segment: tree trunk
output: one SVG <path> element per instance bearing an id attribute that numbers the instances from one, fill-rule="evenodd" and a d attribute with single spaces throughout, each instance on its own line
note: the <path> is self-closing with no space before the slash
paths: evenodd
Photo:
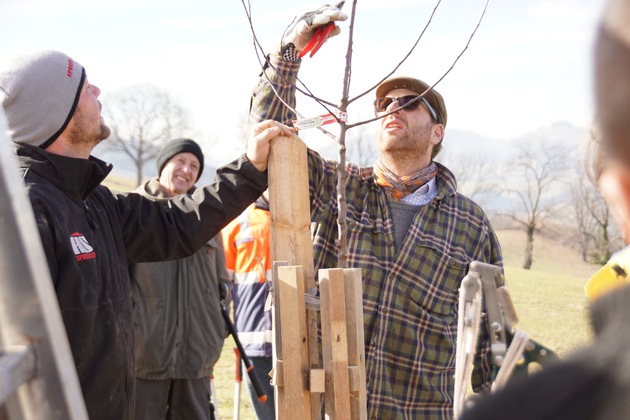
<path id="1" fill-rule="evenodd" d="M 590 239 L 586 233 L 582 234 L 582 239 L 580 244 L 581 250 L 581 257 L 583 262 L 589 262 L 588 253 Z"/>
<path id="2" fill-rule="evenodd" d="M 136 162 L 136 186 L 140 186 L 142 182 L 143 172 L 142 174 L 143 167 L 142 169 L 143 165 L 141 162 Z"/>
<path id="3" fill-rule="evenodd" d="M 527 236 L 526 240 L 525 255 L 523 265 L 523 269 L 530 270 L 533 260 L 533 256 L 534 226 L 528 226 L 526 230 Z"/>
<path id="4" fill-rule="evenodd" d="M 597 263 L 604 265 L 610 258 L 612 254 L 610 248 L 610 240 L 608 234 L 608 225 L 609 224 L 605 223 L 600 226 L 600 242 L 598 259 Z"/>

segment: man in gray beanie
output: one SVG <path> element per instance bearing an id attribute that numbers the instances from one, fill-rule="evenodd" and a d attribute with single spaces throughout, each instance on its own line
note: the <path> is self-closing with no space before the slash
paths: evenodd
<path id="1" fill-rule="evenodd" d="M 230 284 L 221 237 L 213 237 L 194 254 L 186 258 L 159 262 L 133 264 L 130 268 L 134 306 L 136 378 L 135 420 L 152 420 L 174 418 L 197 420 L 214 420 L 214 408 L 210 403 L 211 390 L 210 381 L 214 365 L 220 356 L 226 332 L 220 306 L 219 283 Z M 158 177 L 150 178 L 134 192 L 166 205 L 169 199 L 179 194 L 192 194 L 195 189 L 194 185 L 203 171 L 204 156 L 198 144 L 192 140 L 179 138 L 169 141 L 162 148 L 157 157 Z"/>
<path id="2" fill-rule="evenodd" d="M 55 141 L 67 126 L 77 107 L 86 76 L 85 71 L 81 65 L 65 55 L 51 51 L 43 51 L 35 54 L 11 57 L 2 67 L 6 69 L 0 75 L 0 91 L 4 93 L 2 102 L 5 109 L 6 117 L 10 121 L 9 134 L 13 141 L 45 148 Z M 33 118 L 34 111 L 38 113 L 38 118 Z M 104 135 L 109 136 L 109 130 L 105 130 Z"/>
<path id="3" fill-rule="evenodd" d="M 34 212 L 90 419 L 133 419 L 134 383 L 134 359 L 131 286 L 128 266 L 135 263 L 181 258 L 191 255 L 207 243 L 228 223 L 259 197 L 267 186 L 266 169 L 270 140 L 279 135 L 290 135 L 291 131 L 276 122 L 268 121 L 255 125 L 250 131 L 247 154 L 217 170 L 213 183 L 188 195 L 179 196 L 165 205 L 136 193 L 116 194 L 100 184 L 112 169 L 110 165 L 90 155 L 94 147 L 109 136 L 110 131 L 100 115 L 99 88 L 90 83 L 83 67 L 65 54 L 55 51 L 44 51 L 14 57 L 0 62 L 0 100 L 7 118 L 8 135 L 15 143 L 17 158 Z"/>

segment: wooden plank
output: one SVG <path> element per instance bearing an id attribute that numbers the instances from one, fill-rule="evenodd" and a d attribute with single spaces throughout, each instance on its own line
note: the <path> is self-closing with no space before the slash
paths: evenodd
<path id="1" fill-rule="evenodd" d="M 351 419 L 367 419 L 367 398 L 365 368 L 365 357 L 364 334 L 363 311 L 362 282 L 361 270 L 357 268 L 352 269 L 344 269 L 344 275 L 346 311 L 346 322 L 348 334 L 348 362 L 351 373 L 350 401 L 351 405 Z"/>
<path id="2" fill-rule="evenodd" d="M 303 267 L 306 288 L 315 288 L 312 245 L 310 231 L 310 203 L 307 164 L 306 146 L 296 135 L 294 137 L 281 137 L 274 139 L 271 145 L 268 167 L 271 225 L 271 247 L 273 261 L 286 261 L 291 265 L 299 265 Z"/>
<path id="3" fill-rule="evenodd" d="M 276 416 L 276 420 L 283 420 L 289 417 L 280 409 L 285 406 L 284 399 L 283 369 L 282 340 L 280 320 L 279 287 L 278 274 L 278 267 L 288 265 L 287 261 L 273 261 L 272 266 L 272 335 L 273 339 L 272 348 L 273 383 L 274 387 L 274 400 Z"/>
<path id="4" fill-rule="evenodd" d="M 271 249 L 272 261 L 287 261 L 290 265 L 302 266 L 306 290 L 315 290 L 315 276 L 313 264 L 313 254 L 310 230 L 310 205 L 306 145 L 296 136 L 290 137 L 280 137 L 273 140 L 271 144 L 268 167 L 269 179 L 269 194 L 271 222 Z M 309 310 L 307 314 L 308 336 L 308 358 L 310 367 L 315 368 L 321 367 L 321 359 L 317 340 L 318 320 L 316 311 Z M 312 401 L 312 418 L 317 419 L 321 417 L 321 401 L 323 396 L 319 394 L 314 394 L 310 397 Z"/>
<path id="5" fill-rule="evenodd" d="M 282 331 L 282 378 L 279 382 L 283 384 L 283 388 L 276 388 L 283 393 L 282 405 L 278 404 L 279 409 L 276 415 L 277 419 L 299 418 L 304 419 L 312 418 L 310 392 L 307 385 L 310 368 L 308 361 L 308 349 L 306 315 L 304 299 L 304 280 L 301 266 L 282 266 L 277 269 L 279 289 L 275 292 L 279 294 L 280 312 L 280 327 Z"/>
<path id="6" fill-rule="evenodd" d="M 313 393 L 320 393 L 320 394 L 325 392 L 325 371 L 322 369 L 310 369 L 310 392 Z"/>
<path id="7" fill-rule="evenodd" d="M 349 374 L 348 369 L 348 343 L 347 339 L 348 333 L 346 326 L 345 281 L 343 269 L 324 269 L 319 271 L 321 307 L 321 315 L 324 369 L 326 373 L 326 397 L 325 402 L 326 414 L 333 419 L 351 419 Z"/>
<path id="8" fill-rule="evenodd" d="M 357 392 L 359 389 L 361 381 L 361 374 L 360 370 L 358 366 L 348 365 L 349 379 L 349 387 L 351 394 L 351 402 L 352 404 L 353 394 Z"/>

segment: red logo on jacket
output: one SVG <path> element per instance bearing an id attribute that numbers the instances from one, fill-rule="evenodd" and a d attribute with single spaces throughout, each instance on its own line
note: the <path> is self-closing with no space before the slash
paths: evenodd
<path id="1" fill-rule="evenodd" d="M 84 235 L 78 232 L 74 232 L 70 237 L 70 240 L 72 248 L 75 254 L 76 261 L 78 262 L 82 261 L 96 258 L 96 255 L 92 247 L 87 240 Z"/>

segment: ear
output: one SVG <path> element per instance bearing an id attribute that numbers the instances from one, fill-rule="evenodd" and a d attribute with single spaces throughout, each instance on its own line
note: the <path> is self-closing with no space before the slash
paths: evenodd
<path id="1" fill-rule="evenodd" d="M 442 140 L 444 135 L 444 125 L 440 124 L 434 124 L 432 128 L 431 144 L 435 145 L 439 144 Z"/>
<path id="2" fill-rule="evenodd" d="M 619 223 L 620 223 L 625 243 L 630 243 L 630 173 L 624 169 L 620 168 L 610 168 L 603 172 L 599 179 L 599 188 L 604 198 L 610 206 Z"/>

